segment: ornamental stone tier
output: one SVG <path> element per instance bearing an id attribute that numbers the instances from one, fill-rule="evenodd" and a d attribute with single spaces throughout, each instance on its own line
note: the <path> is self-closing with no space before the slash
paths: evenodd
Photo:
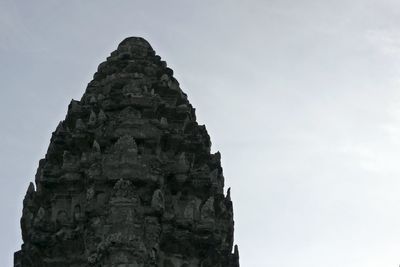
<path id="1" fill-rule="evenodd" d="M 117 267 L 144 267 L 151 266 L 174 267 L 239 267 L 239 259 L 237 245 L 233 250 L 233 235 L 234 227 L 232 205 L 229 188 L 224 196 L 224 181 L 219 152 L 210 154 L 211 141 L 205 127 L 197 124 L 194 109 L 181 89 L 171 70 L 144 38 L 130 37 L 121 42 L 116 50 L 99 67 L 80 101 L 72 100 L 64 121 L 60 122 L 52 137 L 45 159 L 40 160 L 34 184 L 29 185 L 23 204 L 23 213 L 21 221 L 23 244 L 20 251 L 14 254 L 14 267 L 79 267 L 88 266 Z"/>

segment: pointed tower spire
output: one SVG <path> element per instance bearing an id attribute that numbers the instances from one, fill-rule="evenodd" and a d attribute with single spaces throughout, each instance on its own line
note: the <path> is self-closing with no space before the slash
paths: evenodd
<path id="1" fill-rule="evenodd" d="M 15 267 L 62 266 L 212 266 L 239 267 L 237 246 L 232 254 L 233 238 L 233 212 L 229 195 L 225 198 L 223 192 L 224 179 L 219 158 L 210 153 L 211 141 L 204 126 L 199 126 L 196 121 L 195 111 L 165 62 L 154 51 L 147 41 L 138 37 L 131 37 L 122 41 L 116 50 L 100 65 L 80 101 L 72 100 L 65 119 L 53 134 L 47 154 L 40 162 L 36 177 L 36 188 L 31 184 L 26 194 L 21 222 L 23 241 L 22 250 L 15 253 Z"/>

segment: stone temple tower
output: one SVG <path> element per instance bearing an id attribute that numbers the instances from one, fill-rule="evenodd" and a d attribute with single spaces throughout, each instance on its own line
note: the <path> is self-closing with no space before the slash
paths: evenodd
<path id="1" fill-rule="evenodd" d="M 34 184 L 29 185 L 23 204 L 23 213 L 21 221 L 23 244 L 20 251 L 14 254 L 14 267 L 82 267 L 87 266 L 116 267 L 145 267 L 150 266 L 173 267 L 239 267 L 238 249 L 233 247 L 233 214 L 229 191 L 224 195 L 224 182 L 219 153 L 210 154 L 211 141 L 205 127 L 197 124 L 194 110 L 173 75 L 173 71 L 158 56 L 147 41 L 133 36 L 124 40 L 105 62 L 101 63 L 81 100 L 70 102 L 65 120 L 60 123 L 53 134 L 45 158 L 40 160 Z"/>

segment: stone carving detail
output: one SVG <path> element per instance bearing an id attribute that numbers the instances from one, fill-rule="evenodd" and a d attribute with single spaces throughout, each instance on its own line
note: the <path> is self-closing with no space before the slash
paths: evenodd
<path id="1" fill-rule="evenodd" d="M 23 244 L 21 250 L 14 254 L 14 267 L 35 267 L 70 266 L 76 267 L 97 266 L 111 267 L 118 266 L 145 267 L 149 266 L 174 267 L 239 267 L 239 258 L 237 246 L 233 249 L 233 215 L 230 191 L 224 196 L 224 179 L 220 162 L 220 153 L 210 154 L 211 143 L 205 127 L 197 124 L 195 112 L 172 72 L 144 39 L 132 37 L 124 40 L 105 62 L 101 63 L 81 100 L 72 100 L 67 115 L 54 132 L 45 158 L 40 161 L 34 184 L 30 184 L 25 197 L 21 221 Z"/>
<path id="2" fill-rule="evenodd" d="M 160 189 L 156 189 L 158 190 L 154 191 L 152 198 L 151 205 L 154 210 L 158 212 L 162 212 L 164 209 L 164 196 L 161 190 Z"/>

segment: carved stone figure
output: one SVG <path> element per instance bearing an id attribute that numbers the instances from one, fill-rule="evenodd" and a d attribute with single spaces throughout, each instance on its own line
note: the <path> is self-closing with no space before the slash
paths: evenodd
<path id="1" fill-rule="evenodd" d="M 198 125 L 194 109 L 166 64 L 155 52 L 147 41 L 141 38 L 131 37 L 121 42 L 116 50 L 99 67 L 80 101 L 72 100 L 66 117 L 58 126 L 52 136 L 46 156 L 40 161 L 34 185 L 29 186 L 24 202 L 21 223 L 23 242 L 22 249 L 14 254 L 14 267 L 84 267 L 88 266 L 173 267 L 239 267 L 239 257 L 237 245 L 233 251 L 233 212 L 229 189 L 226 197 L 223 192 L 224 182 L 219 153 L 210 154 L 211 141 L 204 126 Z"/>
<path id="2" fill-rule="evenodd" d="M 151 205 L 154 210 L 158 212 L 162 212 L 164 209 L 164 198 L 163 193 L 160 189 L 156 189 L 153 194 L 152 199 Z"/>
<path id="3" fill-rule="evenodd" d="M 97 117 L 95 112 L 93 111 L 91 111 L 88 123 L 89 126 L 95 126 L 95 125 L 97 121 Z"/>

